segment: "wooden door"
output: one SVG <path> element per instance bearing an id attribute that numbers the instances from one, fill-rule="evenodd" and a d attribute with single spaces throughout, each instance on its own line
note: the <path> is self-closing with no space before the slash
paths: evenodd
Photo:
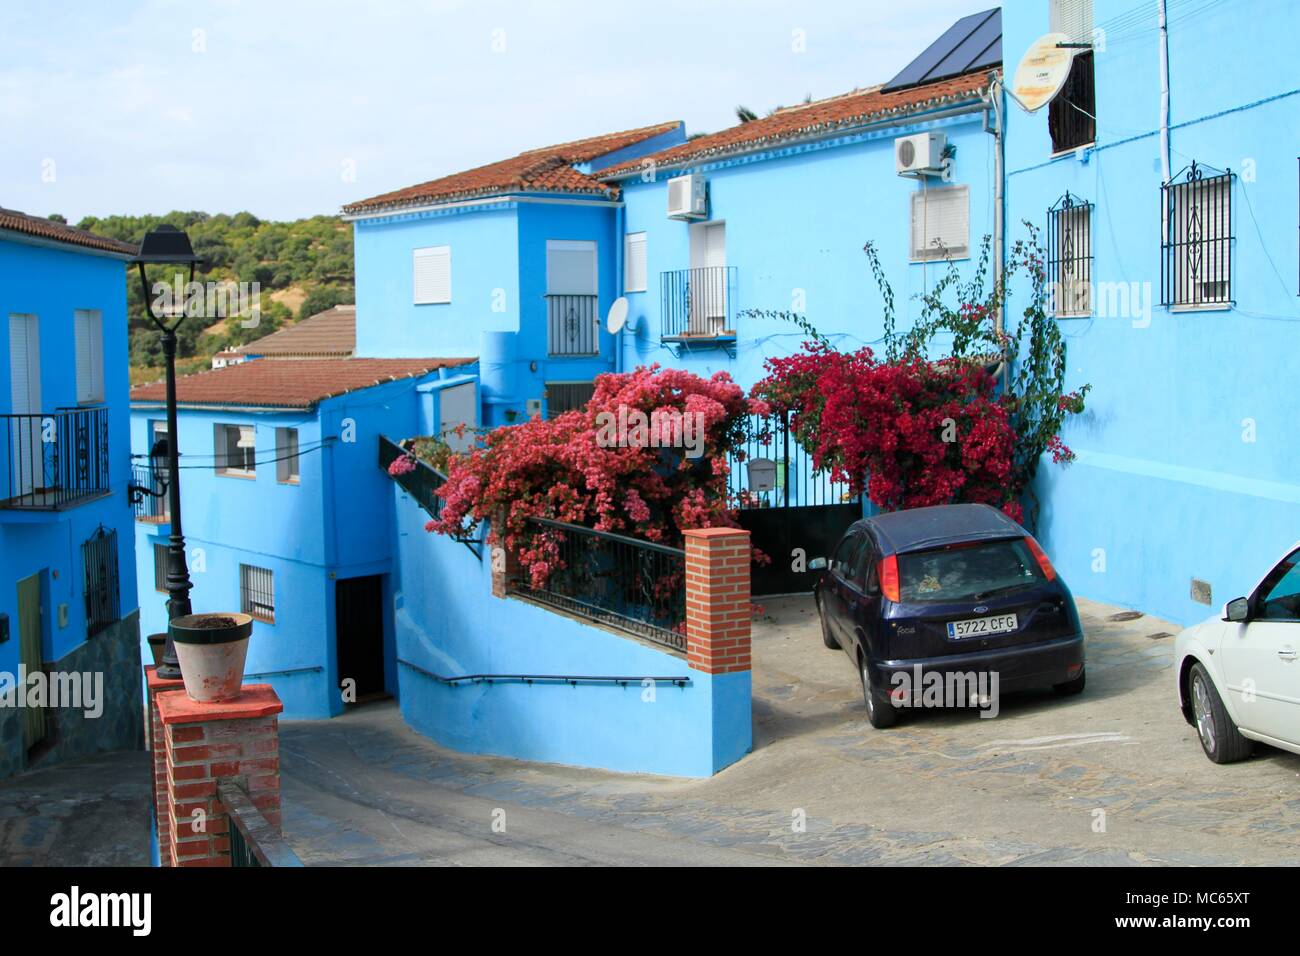
<path id="1" fill-rule="evenodd" d="M 18 613 L 20 664 L 25 665 L 28 676 L 42 668 L 42 624 L 41 581 L 39 573 L 18 581 Z M 42 708 L 24 707 L 24 744 L 28 750 L 45 738 L 45 716 Z M 26 687 L 19 686 L 18 693 L 26 693 Z"/>

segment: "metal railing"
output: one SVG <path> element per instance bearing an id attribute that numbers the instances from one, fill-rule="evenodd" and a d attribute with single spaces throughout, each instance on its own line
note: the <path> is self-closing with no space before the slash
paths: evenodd
<path id="1" fill-rule="evenodd" d="M 596 295 L 548 294 L 546 298 L 548 322 L 548 354 L 552 356 L 586 356 L 599 354 L 599 321 Z"/>
<path id="2" fill-rule="evenodd" d="M 402 446 L 381 435 L 379 439 L 379 467 L 387 472 L 392 463 L 401 458 L 412 457 L 412 469 L 402 474 L 394 475 L 389 472 L 389 476 L 412 497 L 421 508 L 433 518 L 438 519 L 441 514 L 441 499 L 436 492 L 447 480 L 447 476 L 423 461 L 415 459 Z M 453 540 L 465 545 L 476 557 L 480 555 L 478 539 L 470 534 L 452 535 Z"/>
<path id="3" fill-rule="evenodd" d="M 217 795 L 228 816 L 231 860 L 231 867 L 302 867 L 302 861 L 283 838 L 279 828 L 271 824 L 254 804 L 246 792 L 232 780 L 226 779 L 218 782 Z"/>
<path id="4" fill-rule="evenodd" d="M 735 337 L 736 293 L 737 268 L 732 266 L 720 266 L 679 270 L 661 273 L 661 338 L 670 340 L 703 339 L 730 339 Z"/>
<path id="5" fill-rule="evenodd" d="M 796 439 L 790 428 L 790 413 L 765 417 L 751 416 L 747 424 L 746 437 L 729 455 L 728 494 L 735 508 L 743 510 L 759 508 L 784 508 L 859 503 L 862 496 L 852 494 L 848 483 L 834 481 L 828 471 L 814 469 L 813 456 Z"/>
<path id="6" fill-rule="evenodd" d="M 510 592 L 548 606 L 683 651 L 686 645 L 685 550 L 648 541 L 540 518 L 531 519 L 557 558 L 557 566 L 543 583 L 535 585 L 526 571 L 513 574 L 507 584 Z"/>
<path id="7" fill-rule="evenodd" d="M 80 409 L 65 409 L 47 413 L 0 415 L 4 431 L 0 453 L 4 455 L 0 470 L 0 509 L 55 510 L 69 506 L 80 500 L 105 494 L 110 490 L 108 428 L 108 410 L 105 405 Z"/>
<path id="8" fill-rule="evenodd" d="M 165 474 L 150 467 L 137 465 L 133 467 L 133 485 L 148 492 L 139 494 L 133 506 L 136 520 L 153 523 L 168 523 L 170 519 L 169 508 L 169 499 Z"/>

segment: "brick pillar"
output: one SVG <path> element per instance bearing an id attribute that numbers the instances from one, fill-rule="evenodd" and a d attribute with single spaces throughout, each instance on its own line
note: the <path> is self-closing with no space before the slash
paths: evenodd
<path id="1" fill-rule="evenodd" d="M 491 589 L 493 597 L 502 598 L 507 597 L 507 582 L 519 574 L 519 564 L 516 554 L 505 547 L 504 540 L 505 516 L 501 516 L 492 523 L 494 529 L 501 529 L 501 540 L 495 545 L 490 546 L 489 557 L 491 564 Z"/>
<path id="2" fill-rule="evenodd" d="M 245 685 L 238 700 L 216 703 L 203 703 L 192 700 L 183 690 L 159 693 L 156 704 L 162 726 L 161 742 L 165 757 L 166 816 L 171 837 L 163 865 L 230 867 L 229 821 L 226 811 L 217 797 L 217 781 L 230 779 L 246 790 L 251 801 L 278 832 L 281 823 L 277 715 L 284 709 L 270 684 Z M 196 821 L 195 810 L 203 811 Z"/>
<path id="3" fill-rule="evenodd" d="M 183 690 L 183 681 L 179 679 L 171 680 L 159 678 L 153 665 L 145 667 L 148 711 L 145 722 L 146 746 L 152 753 L 151 770 L 152 791 L 157 822 L 160 864 L 165 867 L 170 866 L 170 830 L 167 800 L 167 789 L 166 752 L 163 743 L 163 726 L 159 715 L 157 699 L 159 694 L 168 691 Z"/>
<path id="4" fill-rule="evenodd" d="M 687 653 L 689 667 L 710 674 L 723 674 L 751 670 L 751 632 L 750 571 L 752 556 L 749 531 L 729 528 L 684 530 L 686 558 Z"/>

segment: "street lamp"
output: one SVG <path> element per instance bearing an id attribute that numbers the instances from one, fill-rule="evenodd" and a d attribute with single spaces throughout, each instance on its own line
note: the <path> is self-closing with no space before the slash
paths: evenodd
<path id="1" fill-rule="evenodd" d="M 173 300 L 172 307 L 161 314 L 155 312 L 145 265 L 152 264 L 188 265 L 189 281 L 193 281 L 199 258 L 194 254 L 188 235 L 171 225 L 162 224 L 145 235 L 138 254 L 132 261 L 137 265 L 146 309 L 152 322 L 161 332 L 166 371 L 167 436 L 166 451 L 167 490 L 169 497 L 170 525 L 166 581 L 168 617 L 170 621 L 192 613 L 189 595 L 192 586 L 187 565 L 181 519 L 175 358 L 177 347 L 177 330 L 186 316 L 184 289 Z M 169 631 L 162 662 L 157 669 L 157 676 L 164 679 L 180 679 L 181 672 Z"/>

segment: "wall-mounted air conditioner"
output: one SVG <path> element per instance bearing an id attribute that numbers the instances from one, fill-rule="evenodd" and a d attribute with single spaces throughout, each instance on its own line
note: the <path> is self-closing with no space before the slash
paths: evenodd
<path id="1" fill-rule="evenodd" d="M 901 176 L 941 175 L 944 171 L 945 159 L 943 155 L 947 145 L 945 133 L 929 132 L 896 138 L 895 142 L 896 172 Z"/>
<path id="2" fill-rule="evenodd" d="M 707 207 L 706 184 L 703 176 L 698 174 L 689 174 L 668 179 L 668 217 L 674 219 L 702 219 L 707 217 Z"/>

